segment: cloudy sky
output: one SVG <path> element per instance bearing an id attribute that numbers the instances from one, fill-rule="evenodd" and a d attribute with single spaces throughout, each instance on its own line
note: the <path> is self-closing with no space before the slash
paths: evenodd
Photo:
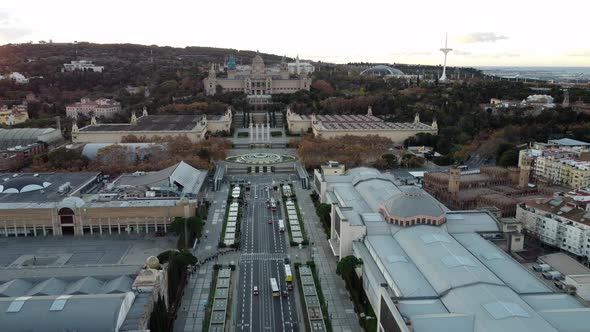
<path id="1" fill-rule="evenodd" d="M 449 65 L 490 66 L 498 65 L 531 66 L 590 66 L 590 27 L 587 16 L 590 10 L 590 1 L 586 0 L 492 0 L 416 0 L 412 1 L 374 0 L 355 1 L 349 0 L 300 0 L 296 1 L 266 0 L 169 0 L 165 1 L 137 0 L 68 1 L 64 0 L 6 0 L 0 2 L 0 44 L 45 40 L 51 39 L 55 42 L 88 41 L 102 43 L 132 43 L 177 46 L 206 46 L 256 50 L 271 53 L 339 63 L 354 61 L 442 64 L 442 56 L 438 49 L 444 45 L 445 32 L 449 33 L 449 46 L 455 50 L 449 57 Z"/>

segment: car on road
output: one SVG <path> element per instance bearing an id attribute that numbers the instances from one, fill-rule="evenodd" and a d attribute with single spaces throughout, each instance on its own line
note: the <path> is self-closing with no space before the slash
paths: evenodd
<path id="1" fill-rule="evenodd" d="M 253 293 L 254 295 L 258 295 L 259 294 L 259 290 L 257 286 L 254 286 L 253 289 Z"/>
<path id="2" fill-rule="evenodd" d="M 284 264 L 290 264 L 290 259 L 287 257 L 285 257 L 284 260 Z"/>
<path id="3" fill-rule="evenodd" d="M 288 295 L 289 295 L 287 290 L 283 290 L 282 293 L 282 297 L 288 297 Z"/>
<path id="4" fill-rule="evenodd" d="M 269 219 L 268 222 L 268 224 L 272 224 L 272 219 Z"/>
<path id="5" fill-rule="evenodd" d="M 293 290 L 293 285 L 292 284 L 288 284 L 287 287 L 288 290 L 291 291 Z"/>

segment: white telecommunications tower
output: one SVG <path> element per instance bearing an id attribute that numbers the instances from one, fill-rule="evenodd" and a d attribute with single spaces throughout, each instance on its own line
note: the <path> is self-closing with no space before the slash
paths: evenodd
<path id="1" fill-rule="evenodd" d="M 445 44 L 444 48 L 441 48 L 440 51 L 442 51 L 444 54 L 444 60 L 443 71 L 439 81 L 443 82 L 447 81 L 446 71 L 447 55 L 448 53 L 452 51 L 452 49 L 447 47 L 447 39 L 448 35 L 446 33 L 445 38 Z"/>

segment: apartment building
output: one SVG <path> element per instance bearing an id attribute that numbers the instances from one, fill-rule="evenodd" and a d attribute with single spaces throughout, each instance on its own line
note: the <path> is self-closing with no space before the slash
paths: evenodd
<path id="1" fill-rule="evenodd" d="M 530 234 L 536 237 L 544 243 L 561 249 L 579 257 L 590 258 L 590 212 L 587 202 L 575 200 L 569 197 L 553 197 L 553 198 L 542 200 L 537 200 L 521 203 L 517 206 L 516 219 L 523 223 L 523 228 Z"/>

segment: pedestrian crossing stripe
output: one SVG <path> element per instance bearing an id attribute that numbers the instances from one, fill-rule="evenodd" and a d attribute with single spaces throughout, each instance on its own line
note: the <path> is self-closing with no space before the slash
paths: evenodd
<path id="1" fill-rule="evenodd" d="M 264 260 L 282 260 L 288 256 L 284 253 L 247 253 L 241 255 L 240 260 L 243 261 Z"/>

